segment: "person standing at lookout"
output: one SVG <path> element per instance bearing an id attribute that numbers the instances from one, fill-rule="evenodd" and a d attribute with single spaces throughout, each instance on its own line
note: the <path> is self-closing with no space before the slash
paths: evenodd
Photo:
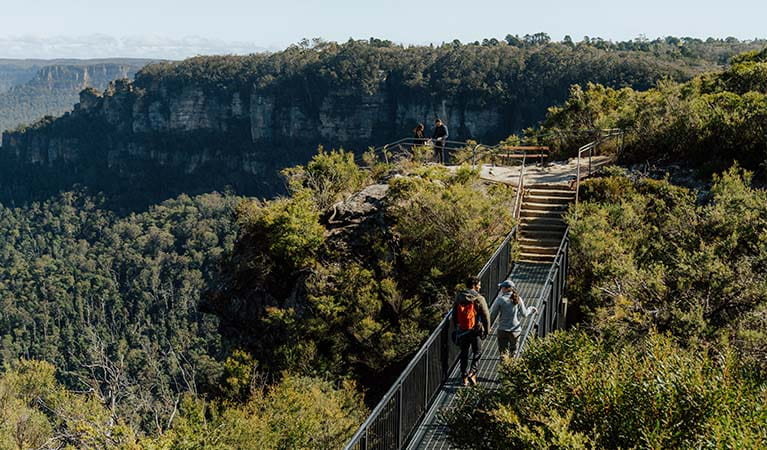
<path id="1" fill-rule="evenodd" d="M 435 158 L 437 162 L 444 163 L 445 159 L 444 151 L 445 143 L 449 135 L 447 127 L 438 117 L 435 122 L 435 127 L 432 138 L 434 145 Z"/>
<path id="2" fill-rule="evenodd" d="M 422 123 L 418 123 L 416 127 L 413 131 L 413 135 L 414 141 L 416 146 L 423 146 L 426 140 L 425 135 L 425 128 Z"/>
<path id="3" fill-rule="evenodd" d="M 467 279 L 467 288 L 457 293 L 453 306 L 452 318 L 457 338 L 457 342 L 460 347 L 460 354 L 459 359 L 463 385 L 467 387 L 468 383 L 477 384 L 478 365 L 482 354 L 480 339 L 485 339 L 490 328 L 490 313 L 485 298 L 478 292 L 482 284 L 477 276 L 472 276 Z M 472 353 L 471 369 L 467 370 L 470 349 Z"/>
<path id="4" fill-rule="evenodd" d="M 505 280 L 497 285 L 502 289 L 495 301 L 499 303 L 499 316 L 497 328 L 497 336 L 499 351 L 501 355 L 506 354 L 512 356 L 516 353 L 517 342 L 522 330 L 521 321 L 521 317 L 527 317 L 538 310 L 534 307 L 526 308 L 514 283 L 510 280 Z"/>

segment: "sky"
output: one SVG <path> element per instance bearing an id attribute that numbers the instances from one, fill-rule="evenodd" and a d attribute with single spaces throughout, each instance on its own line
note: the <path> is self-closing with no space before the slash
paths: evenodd
<path id="1" fill-rule="evenodd" d="M 546 32 L 556 41 L 568 35 L 578 42 L 586 35 L 614 40 L 630 40 L 642 35 L 650 39 L 667 36 L 767 38 L 767 0 L 647 0 L 630 2 L 618 0 L 457 0 L 425 1 L 381 0 L 377 1 L 351 0 L 125 0 L 0 0 L 0 58 L 60 58 L 137 57 L 177 59 L 200 54 L 245 53 L 279 50 L 304 38 L 320 38 L 337 41 L 375 37 L 405 44 L 422 44 L 448 42 L 458 38 L 462 42 Z"/>

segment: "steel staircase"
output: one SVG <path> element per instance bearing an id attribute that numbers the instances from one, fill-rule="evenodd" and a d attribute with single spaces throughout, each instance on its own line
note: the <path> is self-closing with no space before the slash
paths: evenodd
<path id="1" fill-rule="evenodd" d="M 549 263 L 553 262 L 559 248 L 563 233 L 566 228 L 563 216 L 569 206 L 575 199 L 575 192 L 569 189 L 568 184 L 536 184 L 530 186 L 525 192 L 520 214 L 519 235 L 520 252 L 518 262 Z"/>

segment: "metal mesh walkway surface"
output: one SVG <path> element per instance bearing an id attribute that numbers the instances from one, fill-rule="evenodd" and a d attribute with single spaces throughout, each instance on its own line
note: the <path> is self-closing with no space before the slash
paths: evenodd
<path id="1" fill-rule="evenodd" d="M 447 441 L 447 430 L 439 421 L 439 411 L 452 405 L 459 390 L 462 389 L 460 371 L 457 363 L 450 374 L 449 378 L 443 385 L 429 410 L 411 440 L 408 449 L 447 449 L 451 448 Z M 514 266 L 511 276 L 527 306 L 535 306 L 541 311 L 541 305 L 536 304 L 546 284 L 546 280 L 551 264 L 519 263 Z M 478 377 L 478 383 L 492 387 L 498 385 L 497 366 L 500 360 L 497 343 L 496 332 L 496 324 L 494 324 L 489 335 L 482 343 L 482 357 L 480 361 Z M 523 329 L 528 326 L 530 321 L 537 320 L 536 315 L 532 315 L 523 320 Z"/>

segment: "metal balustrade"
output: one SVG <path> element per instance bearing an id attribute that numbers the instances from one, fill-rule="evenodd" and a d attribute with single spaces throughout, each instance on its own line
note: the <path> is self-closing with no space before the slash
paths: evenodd
<path id="1" fill-rule="evenodd" d="M 553 331 L 564 327 L 565 311 L 563 300 L 563 296 L 566 285 L 566 278 L 569 265 L 569 249 L 568 228 L 565 232 L 554 260 L 549 270 L 538 297 L 527 306 L 534 306 L 538 309 L 532 320 L 528 320 L 519 339 L 519 343 L 515 355 L 519 358 L 526 345 L 531 333 L 539 337 L 543 337 Z"/>
<path id="2" fill-rule="evenodd" d="M 579 202 L 579 194 L 581 179 L 592 175 L 592 159 L 594 154 L 598 152 L 600 143 L 608 140 L 620 138 L 620 142 L 617 154 L 618 157 L 622 151 L 624 143 L 624 129 L 606 129 L 601 131 L 599 135 L 595 140 L 590 142 L 579 148 L 577 155 L 575 188 L 576 194 L 575 205 L 577 206 Z M 587 152 L 588 157 L 584 156 Z M 585 168 L 585 174 L 582 172 Z M 582 164 L 582 160 L 585 160 Z"/>
<path id="3" fill-rule="evenodd" d="M 444 382 L 458 359 L 459 347 L 454 345 L 450 341 L 452 310 L 444 316 L 440 323 L 419 350 L 388 392 L 384 396 L 345 448 L 362 450 L 381 449 L 399 449 L 406 445 Z M 512 261 L 511 252 L 516 229 L 516 225 L 500 245 L 478 275 L 481 281 L 481 294 L 491 301 L 496 298 L 498 284 L 509 275 Z M 498 314 L 497 305 L 490 305 L 492 322 Z"/>
<path id="4" fill-rule="evenodd" d="M 440 162 L 445 163 L 451 162 L 458 165 L 471 162 L 474 166 L 478 155 L 490 152 L 493 147 L 478 143 L 474 143 L 450 140 L 442 141 Z M 371 148 L 373 153 L 387 163 L 396 156 L 404 156 L 408 158 L 415 157 L 415 148 L 428 148 L 433 150 L 435 145 L 435 141 L 430 139 L 404 138 L 395 141 L 379 147 Z M 451 161 L 452 156 L 457 152 L 467 150 L 471 150 L 471 156 L 461 160 Z M 361 156 L 357 158 L 361 161 Z"/>

